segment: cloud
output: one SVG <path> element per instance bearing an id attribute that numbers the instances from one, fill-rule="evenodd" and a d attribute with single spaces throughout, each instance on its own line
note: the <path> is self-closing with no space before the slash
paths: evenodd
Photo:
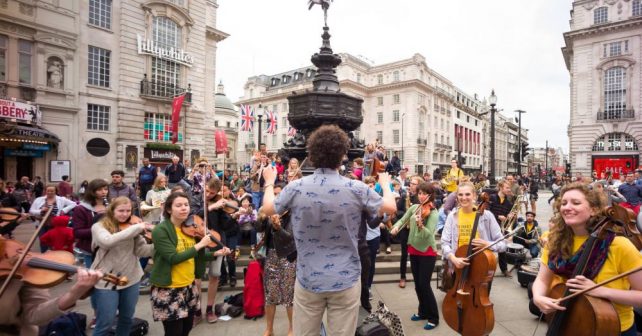
<path id="1" fill-rule="evenodd" d="M 522 124 L 529 132 L 531 146 L 544 147 L 546 139 L 552 147 L 569 148 L 566 130 L 569 120 L 569 77 L 561 52 L 564 43 L 562 34 L 569 30 L 571 0 L 504 0 L 482 1 L 458 0 L 441 1 L 431 0 L 376 1 L 356 0 L 336 0 L 331 5 L 328 17 L 334 53 L 344 52 L 364 56 L 380 64 L 411 57 L 415 52 L 426 56 L 428 66 L 443 75 L 467 93 L 488 96 L 494 87 L 498 97 L 498 106 L 509 117 L 515 109 L 526 110 Z M 269 75 L 312 64 L 309 57 L 319 49 L 324 15 L 318 6 L 309 12 L 305 0 L 219 0 L 217 28 L 232 35 L 217 45 L 217 79 L 224 81 L 227 96 L 234 102 L 243 95 L 243 86 L 248 77 L 260 74 Z"/>

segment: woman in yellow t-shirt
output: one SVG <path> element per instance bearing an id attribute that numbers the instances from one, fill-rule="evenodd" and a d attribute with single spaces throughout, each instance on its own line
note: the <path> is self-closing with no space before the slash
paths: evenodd
<path id="1" fill-rule="evenodd" d="M 153 258 L 154 264 L 150 278 L 152 284 L 150 297 L 152 304 L 152 314 L 155 321 L 162 321 L 166 335 L 188 335 L 192 327 L 195 311 L 200 308 L 200 293 L 195 282 L 196 274 L 204 274 L 205 260 L 214 256 L 211 252 L 205 253 L 205 248 L 211 241 L 209 235 L 197 242 L 194 238 L 184 234 L 181 230 L 182 224 L 187 220 L 190 213 L 189 196 L 181 192 L 175 192 L 168 197 L 164 205 L 163 212 L 165 219 L 155 227 L 152 233 L 155 249 Z"/>
<path id="2" fill-rule="evenodd" d="M 542 256 L 542 265 L 533 286 L 533 302 L 544 314 L 564 309 L 551 298 L 546 296 L 554 279 L 566 280 L 566 284 L 570 289 L 579 290 L 585 289 L 597 283 L 638 267 L 642 266 L 642 256 L 630 241 L 623 237 L 614 237 L 608 249 L 606 259 L 601 267 L 588 267 L 587 270 L 595 269 L 596 274 L 592 280 L 587 277 L 581 275 L 571 279 L 567 279 L 573 271 L 574 255 L 579 254 L 590 233 L 589 226 L 592 217 L 598 215 L 605 206 L 605 200 L 597 192 L 589 190 L 587 186 L 580 183 L 572 183 L 563 188 L 560 195 L 561 202 L 557 203 L 559 215 L 555 217 L 555 225 L 550 231 L 549 240 Z M 638 272 L 586 293 L 589 295 L 609 300 L 613 303 L 620 319 L 620 330 L 614 331 L 626 336 L 636 335 L 633 310 L 632 306 L 639 305 L 642 300 L 642 272 Z"/>

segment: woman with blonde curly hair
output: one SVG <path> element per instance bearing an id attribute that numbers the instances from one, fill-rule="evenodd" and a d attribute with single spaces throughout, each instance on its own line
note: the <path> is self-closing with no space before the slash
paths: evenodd
<path id="1" fill-rule="evenodd" d="M 555 280 L 566 281 L 566 286 L 572 290 L 581 290 L 617 275 L 642 266 L 642 255 L 626 237 L 617 237 L 612 233 L 608 233 L 602 244 L 597 244 L 589 260 L 584 274 L 571 278 L 591 232 L 605 206 L 605 197 L 595 190 L 591 190 L 584 183 L 572 183 L 561 189 L 559 201 L 555 204 L 558 215 L 554 217 L 555 224 L 550 231 L 549 240 L 541 258 L 542 264 L 533 286 L 533 302 L 544 313 L 550 313 L 559 310 L 565 310 L 554 299 L 547 296 L 551 283 Z M 619 317 L 621 327 L 612 334 L 628 335 L 636 336 L 633 307 L 642 302 L 642 272 L 638 272 L 588 292 L 590 296 L 602 298 L 612 302 Z"/>

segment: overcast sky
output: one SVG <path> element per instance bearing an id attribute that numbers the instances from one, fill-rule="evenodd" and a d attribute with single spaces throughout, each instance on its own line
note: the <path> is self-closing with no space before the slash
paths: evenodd
<path id="1" fill-rule="evenodd" d="M 567 126 L 569 121 L 569 75 L 562 56 L 563 33 L 568 31 L 572 0 L 493 0 L 487 1 L 465 0 L 403 0 L 395 1 L 373 0 L 336 0 L 331 5 L 328 16 L 332 47 L 335 53 L 345 52 L 366 57 L 376 65 L 409 58 L 416 52 L 425 56 L 429 67 L 446 77 L 465 92 L 486 97 L 494 87 L 498 100 L 498 105 L 504 115 L 515 116 L 514 110 L 519 109 L 528 111 L 523 115 L 522 126 L 529 129 L 530 147 L 544 147 L 547 139 L 550 147 L 568 148 Z M 222 80 L 228 97 L 235 103 L 243 94 L 243 86 L 248 77 L 261 74 L 270 75 L 310 65 L 310 56 L 320 48 L 323 22 L 323 14 L 319 5 L 308 12 L 306 0 L 218 0 L 219 6 L 217 28 L 231 35 L 217 46 L 217 81 Z"/>

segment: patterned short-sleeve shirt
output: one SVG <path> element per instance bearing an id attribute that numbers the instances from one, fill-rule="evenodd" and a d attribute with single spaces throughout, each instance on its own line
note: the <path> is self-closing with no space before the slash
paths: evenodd
<path id="1" fill-rule="evenodd" d="M 377 212 L 383 203 L 382 197 L 362 182 L 343 177 L 334 169 L 316 169 L 314 174 L 292 182 L 285 187 L 275 200 L 275 209 L 279 214 L 287 209 L 291 210 L 291 219 L 297 251 L 297 279 L 304 289 L 317 293 L 339 291 L 352 287 L 360 278 L 361 273 L 357 239 L 363 209 L 373 214 Z"/>

